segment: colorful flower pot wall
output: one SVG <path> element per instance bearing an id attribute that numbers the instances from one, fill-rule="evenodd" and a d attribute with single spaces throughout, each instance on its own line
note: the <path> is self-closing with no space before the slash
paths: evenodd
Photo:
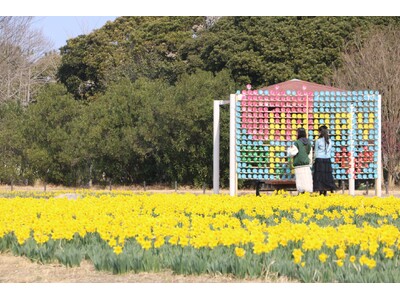
<path id="1" fill-rule="evenodd" d="M 291 160 L 287 157 L 286 150 L 297 137 L 296 131 L 300 126 L 308 129 L 308 136 L 312 141 L 318 137 L 318 126 L 327 125 L 333 144 L 332 164 L 334 171 L 334 179 L 341 180 L 350 178 L 350 159 L 354 156 L 354 179 L 377 179 L 378 121 L 378 92 L 372 91 L 352 91 L 340 92 L 324 91 L 314 92 L 297 91 L 253 90 L 249 89 L 237 92 L 236 111 L 236 143 L 237 173 L 239 179 L 276 180 L 289 180 L 294 179 L 294 172 L 291 166 Z"/>

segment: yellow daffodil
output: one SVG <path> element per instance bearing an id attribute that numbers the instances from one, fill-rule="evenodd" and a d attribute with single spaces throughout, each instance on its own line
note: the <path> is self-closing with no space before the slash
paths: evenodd
<path id="1" fill-rule="evenodd" d="M 336 261 L 336 264 L 340 267 L 342 267 L 344 263 L 343 260 L 340 259 Z"/>
<path id="2" fill-rule="evenodd" d="M 327 254 L 323 253 L 321 253 L 318 257 L 321 262 L 324 263 L 325 263 L 327 259 L 329 256 Z"/>
<path id="3" fill-rule="evenodd" d="M 246 252 L 243 248 L 237 247 L 236 246 L 235 251 L 236 256 L 241 257 L 243 257 L 244 256 Z"/>

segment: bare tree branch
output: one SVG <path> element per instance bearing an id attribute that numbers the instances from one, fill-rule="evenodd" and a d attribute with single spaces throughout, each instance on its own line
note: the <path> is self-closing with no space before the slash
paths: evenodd
<path id="1" fill-rule="evenodd" d="M 331 84 L 333 84 L 344 89 L 353 90 L 358 89 L 379 90 L 382 96 L 382 138 L 383 162 L 384 168 L 389 172 L 389 184 L 393 185 L 395 180 L 399 180 L 400 170 L 400 33 L 397 28 L 387 27 L 388 28 L 375 30 L 368 39 L 362 41 L 361 34 L 357 34 L 353 42 L 348 44 L 342 57 L 342 68 L 335 70 Z"/>
<path id="2" fill-rule="evenodd" d="M 6 17 L 2 16 L 0 19 L 0 102 L 12 100 L 17 100 L 27 104 L 31 101 L 35 86 L 39 84 L 40 75 L 54 64 L 47 59 L 48 65 L 43 64 L 43 59 L 52 47 L 51 43 L 43 37 L 41 31 L 30 29 L 34 17 Z"/>

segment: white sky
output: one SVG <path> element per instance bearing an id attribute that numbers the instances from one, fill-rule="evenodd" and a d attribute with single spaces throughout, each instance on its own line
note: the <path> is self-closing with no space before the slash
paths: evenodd
<path id="1" fill-rule="evenodd" d="M 45 37 L 46 37 L 54 43 L 54 49 L 58 50 L 62 46 L 66 45 L 66 40 L 72 38 L 79 36 L 77 35 L 87 34 L 94 30 L 99 28 L 103 26 L 107 21 L 115 20 L 116 17 L 110 16 L 36 16 L 33 24 L 36 28 L 41 29 Z"/>
<path id="2" fill-rule="evenodd" d="M 388 16 L 394 16 L 399 15 L 400 11 L 397 1 L 389 0 L 366 0 L 362 1 L 340 0 L 329 1 L 321 0 L 285 0 L 281 1 L 265 0 L 203 0 L 199 1 L 181 0 L 146 0 L 142 1 L 116 0 L 71 0 L 65 1 L 43 0 L 11 0 L 2 2 L 1 15 L 67 16 L 82 16 L 131 15 L 135 16 L 142 15 L 150 16 L 167 15 L 181 15 L 210 16 L 214 15 L 223 16 L 227 15 L 280 16 L 294 16 L 301 15 L 312 16 L 316 15 L 343 16 Z"/>
<path id="3" fill-rule="evenodd" d="M 281 1 L 263 0 L 248 0 L 244 1 L 232 0 L 203 0 L 198 2 L 185 0 L 150 0 L 140 1 L 118 0 L 72 0 L 64 1 L 44 0 L 12 0 L 2 4 L 1 15 L 32 15 L 37 16 L 35 26 L 42 29 L 45 36 L 54 42 L 54 49 L 58 49 L 66 44 L 66 40 L 82 34 L 89 34 L 92 30 L 102 27 L 107 21 L 116 19 L 108 14 L 113 16 L 130 15 L 134 16 L 141 15 L 152 16 L 167 15 L 183 15 L 210 16 L 214 15 L 223 16 L 227 15 L 272 16 L 321 15 L 364 16 L 382 16 L 389 15 L 394 16 L 399 15 L 400 10 L 393 0 L 383 0 L 377 1 L 365 0 L 361 2 L 348 0 L 327 1 L 323 0 L 285 0 Z"/>

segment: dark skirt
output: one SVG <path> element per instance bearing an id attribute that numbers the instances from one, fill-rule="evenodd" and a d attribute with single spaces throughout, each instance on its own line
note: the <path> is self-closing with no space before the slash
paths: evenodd
<path id="1" fill-rule="evenodd" d="M 330 159 L 329 158 L 323 159 L 325 158 L 316 158 L 313 167 L 313 190 L 316 191 L 333 191 L 337 189 L 337 188 L 334 181 L 333 175 L 333 171 Z"/>

